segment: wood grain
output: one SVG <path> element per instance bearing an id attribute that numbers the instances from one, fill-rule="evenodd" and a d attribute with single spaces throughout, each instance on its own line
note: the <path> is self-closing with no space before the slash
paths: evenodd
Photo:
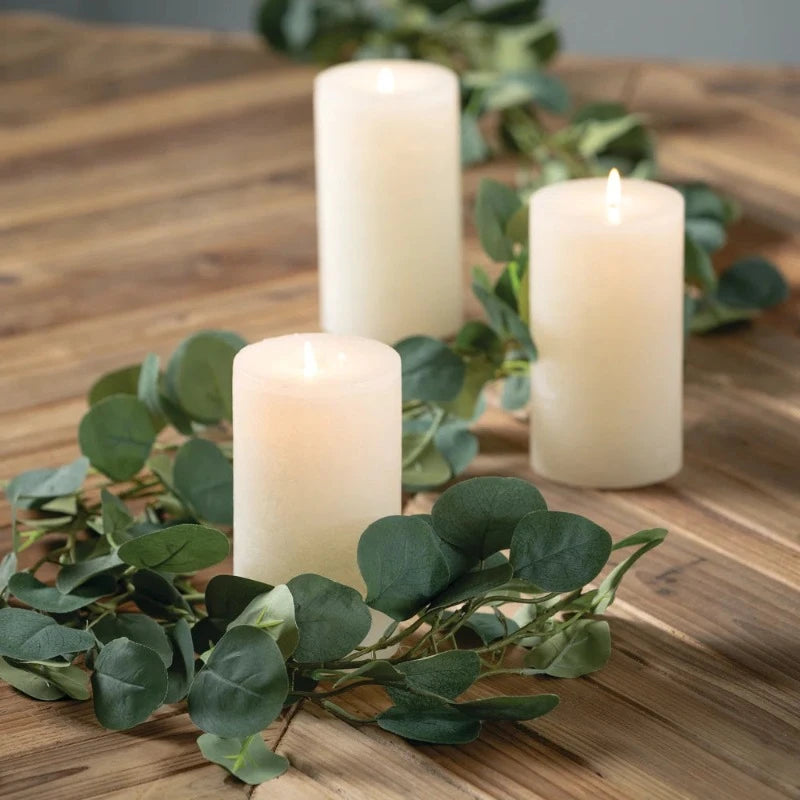
<path id="1" fill-rule="evenodd" d="M 533 724 L 487 725 L 482 739 L 464 748 L 413 746 L 368 726 L 355 728 L 302 708 L 284 730 L 275 725 L 265 737 L 293 762 L 289 773 L 253 792 L 203 760 L 195 745 L 196 732 L 181 706 L 167 707 L 134 732 L 102 731 L 86 703 L 36 703 L 0 686 L 0 797 L 11 798 L 342 798 L 633 798 L 763 799 L 800 797 L 800 336 L 800 70 L 572 59 L 556 67 L 578 99 L 623 99 L 648 116 L 658 132 L 661 165 L 668 176 L 708 180 L 741 198 L 745 214 L 720 257 L 722 261 L 757 251 L 778 262 L 794 284 L 792 299 L 748 328 L 692 340 L 687 351 L 685 410 L 687 459 L 682 474 L 662 485 L 626 492 L 581 491 L 542 481 L 528 467 L 526 422 L 491 408 L 476 426 L 483 450 L 469 474 L 514 474 L 536 481 L 552 506 L 587 514 L 619 537 L 643 527 L 668 526 L 670 538 L 631 573 L 611 615 L 615 650 L 607 669 L 586 679 L 562 682 L 509 678 L 481 685 L 476 695 L 556 690 L 563 699 L 557 711 Z M 0 16 L 0 449 L 3 476 L 73 458 L 86 389 L 100 372 L 140 360 L 150 350 L 166 356 L 183 336 L 202 327 L 232 328 L 251 338 L 317 327 L 310 68 L 284 64 L 250 38 L 81 26 L 44 16 L 5 14 Z M 464 210 L 468 219 L 479 177 L 513 178 L 513 163 L 474 168 L 465 177 Z M 347 705 L 353 713 L 371 713 L 387 704 L 380 692 L 359 691 Z M 469 225 L 464 266 L 484 260 Z M 0 504 L 0 552 L 9 547 L 9 509 Z M 411 510 L 427 510 L 434 497 L 415 497 Z"/>

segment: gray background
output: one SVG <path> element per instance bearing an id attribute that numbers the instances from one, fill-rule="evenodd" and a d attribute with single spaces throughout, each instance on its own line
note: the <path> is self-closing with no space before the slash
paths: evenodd
<path id="1" fill-rule="evenodd" d="M 800 0 L 548 0 L 549 14 L 558 21 L 563 31 L 567 50 L 589 54 L 620 56 L 642 56 L 689 59 L 800 63 Z M 0 0 L 0 9 L 21 9 L 42 10 L 85 19 L 111 22 L 211 28 L 221 30 L 238 31 L 251 29 L 257 0 Z"/>

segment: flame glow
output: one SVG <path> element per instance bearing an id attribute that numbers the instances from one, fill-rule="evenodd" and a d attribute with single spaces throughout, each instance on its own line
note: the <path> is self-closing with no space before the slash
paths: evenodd
<path id="1" fill-rule="evenodd" d="M 304 362 L 303 371 L 304 377 L 310 378 L 317 375 L 319 371 L 317 361 L 310 341 L 304 341 Z"/>
<path id="2" fill-rule="evenodd" d="M 393 71 L 390 67 L 384 66 L 379 69 L 376 83 L 378 92 L 382 94 L 389 94 L 393 92 L 395 88 L 395 79 Z"/>
<path id="3" fill-rule="evenodd" d="M 606 203 L 607 217 L 610 224 L 617 225 L 621 223 L 621 205 L 622 191 L 621 180 L 619 172 L 615 167 L 610 172 L 608 178 L 606 194 Z"/>

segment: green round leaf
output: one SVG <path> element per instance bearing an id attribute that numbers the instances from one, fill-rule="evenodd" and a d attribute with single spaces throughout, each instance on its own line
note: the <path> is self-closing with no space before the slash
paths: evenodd
<path id="1" fill-rule="evenodd" d="M 64 565 L 60 570 L 56 579 L 56 588 L 63 593 L 71 593 L 91 579 L 122 566 L 124 564 L 114 552 L 107 555 L 80 561 L 75 564 Z"/>
<path id="2" fill-rule="evenodd" d="M 684 275 L 687 282 L 700 286 L 706 291 L 711 292 L 715 290 L 717 283 L 717 278 L 709 254 L 692 237 L 687 234 L 684 241 Z"/>
<path id="3" fill-rule="evenodd" d="M 545 640 L 532 649 L 525 658 L 524 666 L 537 672 L 560 678 L 576 678 L 596 671 L 602 668 L 608 660 L 611 646 L 609 625 L 606 621 L 581 619 Z"/>
<path id="4" fill-rule="evenodd" d="M 12 576 L 8 585 L 9 591 L 19 600 L 37 610 L 52 613 L 66 614 L 84 607 L 97 600 L 114 592 L 117 583 L 115 577 L 108 575 L 101 575 L 92 580 L 81 585 L 69 594 L 62 593 L 58 588 L 44 584 L 29 572 L 21 572 Z"/>
<path id="5" fill-rule="evenodd" d="M 103 400 L 114 395 L 137 395 L 139 378 L 141 366 L 137 364 L 122 368 L 104 375 L 95 382 L 91 387 L 88 394 L 88 401 L 90 406 L 94 406 Z"/>
<path id="6" fill-rule="evenodd" d="M 150 616 L 168 619 L 181 619 L 184 613 L 192 612 L 190 606 L 169 579 L 160 573 L 145 569 L 139 569 L 129 578 L 134 588 L 133 600 L 142 611 Z"/>
<path id="7" fill-rule="evenodd" d="M 436 703 L 436 699 L 413 694 L 413 690 L 435 695 L 446 700 L 454 699 L 468 689 L 479 676 L 481 667 L 480 659 L 476 652 L 468 650 L 451 650 L 431 656 L 401 663 L 396 665 L 397 670 L 405 676 L 407 689 L 387 687 L 387 691 L 391 698 L 397 705 L 410 706 L 430 706 L 431 702 Z"/>
<path id="8" fill-rule="evenodd" d="M 471 718 L 483 720 L 505 720 L 520 721 L 533 719 L 545 715 L 554 709 L 559 704 L 559 696 L 552 694 L 543 694 L 539 695 L 513 696 L 494 697 L 459 703 L 456 707 L 459 712 Z"/>
<path id="9" fill-rule="evenodd" d="M 512 539 L 510 560 L 514 568 L 514 575 L 550 592 L 565 592 L 580 588 L 597 576 L 609 558 L 612 542 L 609 533 L 597 524 L 579 515 L 557 511 L 536 511 L 525 516 L 517 526 Z"/>
<path id="10" fill-rule="evenodd" d="M 447 584 L 450 576 L 448 566 L 436 540 L 436 534 L 426 519 L 419 517 L 390 516 L 371 524 L 361 537 L 358 547 L 358 564 L 367 587 L 367 604 L 397 620 L 408 619 L 420 610 Z"/>
<path id="11" fill-rule="evenodd" d="M 398 342 L 395 347 L 402 359 L 402 392 L 403 402 L 414 400 L 440 402 L 453 400 L 458 394 L 464 382 L 465 368 L 463 360 L 446 345 L 439 340 L 424 336 L 413 336 Z"/>
<path id="12" fill-rule="evenodd" d="M 50 617 L 25 609 L 7 607 L 0 609 L 0 655 L 22 661 L 44 661 L 61 656 L 68 657 L 91 648 L 95 641 L 93 635 L 86 631 L 59 625 Z"/>
<path id="13" fill-rule="evenodd" d="M 481 559 L 510 546 L 514 530 L 521 519 L 530 512 L 546 508 L 546 504 L 540 492 L 528 482 L 517 478 L 483 477 L 466 480 L 453 486 L 444 492 L 434 505 L 432 515 L 434 529 L 440 537 L 462 551 Z"/>
<path id="14" fill-rule="evenodd" d="M 402 485 L 411 491 L 418 491 L 426 488 L 439 486 L 449 480 L 452 475 L 452 467 L 434 442 L 429 442 L 416 457 L 414 461 L 404 466 L 402 472 Z M 403 435 L 402 446 L 404 457 L 408 454 L 417 451 L 425 439 L 424 434 L 411 433 Z"/>
<path id="15" fill-rule="evenodd" d="M 264 631 L 250 626 L 238 626 L 230 629 L 213 649 L 206 665 L 196 676 L 188 696 L 189 711 L 192 721 L 204 731 L 225 738 L 245 737 L 263 730 L 278 716 L 290 688 L 283 658 L 277 645 Z"/>
<path id="16" fill-rule="evenodd" d="M 81 457 L 69 464 L 56 468 L 45 468 L 32 470 L 22 473 L 11 480 L 5 490 L 6 495 L 11 505 L 18 507 L 28 507 L 32 503 L 24 501 L 49 499 L 73 494 L 80 489 L 86 477 L 89 465 L 88 458 Z"/>
<path id="17" fill-rule="evenodd" d="M 394 706 L 381 713 L 376 720 L 379 727 L 404 738 L 416 741 L 437 744 L 463 744 L 475 740 L 480 733 L 481 723 L 462 714 L 455 709 L 447 706 L 430 709 L 423 709 Z"/>
<path id="18" fill-rule="evenodd" d="M 60 700 L 66 693 L 46 677 L 33 671 L 30 665 L 15 666 L 0 657 L 0 678 L 19 691 L 35 699 L 46 701 Z"/>
<path id="19" fill-rule="evenodd" d="M 188 440 L 179 450 L 175 458 L 173 474 L 173 485 L 178 495 L 199 518 L 208 522 L 226 525 L 233 524 L 233 470 L 231 464 L 217 445 L 208 440 L 194 438 Z"/>
<path id="20" fill-rule="evenodd" d="M 180 574 L 195 572 L 223 561 L 229 553 L 229 542 L 225 534 L 215 529 L 200 525 L 180 524 L 142 535 L 123 544 L 118 551 L 119 557 L 126 563 L 136 567 Z"/>
<path id="21" fill-rule="evenodd" d="M 101 643 L 107 644 L 117 639 L 124 638 L 145 646 L 157 654 L 161 659 L 165 666 L 170 666 L 173 656 L 173 650 L 163 627 L 155 620 L 143 614 L 136 613 L 109 614 L 98 621 L 93 628 L 94 634 Z"/>
<path id="22" fill-rule="evenodd" d="M 502 586 L 512 580 L 513 570 L 509 562 L 504 563 L 490 568 L 468 572 L 449 585 L 444 591 L 432 600 L 431 607 L 445 607 L 455 605 L 470 599 L 484 595 Z"/>
<path id="23" fill-rule="evenodd" d="M 164 703 L 169 704 L 177 702 L 185 698 L 188 692 L 194 676 L 194 651 L 191 630 L 185 619 L 179 619 L 177 623 L 166 630 L 172 652 L 171 660 L 167 670 L 168 676 L 168 687 Z"/>
<path id="24" fill-rule="evenodd" d="M 288 658 L 296 649 L 299 637 L 295 616 L 295 607 L 292 593 L 286 585 L 282 584 L 267 592 L 254 598 L 242 612 L 229 624 L 228 629 L 241 625 L 251 625 L 265 631 L 278 645 L 284 657 Z"/>
<path id="25" fill-rule="evenodd" d="M 68 696 L 74 699 L 83 701 L 89 699 L 91 695 L 90 686 L 90 674 L 79 666 L 66 664 L 55 666 L 38 664 L 30 665 L 30 669 L 47 680 L 51 684 Z"/>
<path id="26" fill-rule="evenodd" d="M 244 783 L 255 785 L 268 781 L 282 774 L 288 769 L 289 763 L 287 759 L 269 750 L 258 733 L 244 739 L 219 737 L 206 733 L 197 738 L 198 746 L 206 759 L 223 767 Z"/>
<path id="27" fill-rule="evenodd" d="M 782 302 L 789 297 L 789 289 L 786 281 L 774 264 L 760 257 L 749 257 L 736 262 L 720 275 L 717 297 L 725 305 L 735 308 L 767 308 Z"/>
<path id="28" fill-rule="evenodd" d="M 371 615 L 360 594 L 354 589 L 315 574 L 304 574 L 292 578 L 287 584 L 294 600 L 295 618 L 299 633 L 299 642 L 293 656 L 296 661 L 303 663 L 313 663 L 338 659 L 348 654 L 363 641 L 371 626 Z"/>
<path id="29" fill-rule="evenodd" d="M 247 343 L 235 334 L 223 331 L 202 331 L 183 341 L 175 351 L 167 367 L 166 380 L 169 397 L 193 419 L 208 424 L 232 419 L 232 372 L 234 355 Z"/>
<path id="30" fill-rule="evenodd" d="M 163 703 L 167 689 L 167 671 L 162 660 L 156 652 L 141 644 L 122 638 L 115 640 L 104 646 L 95 660 L 91 681 L 93 690 L 95 713 L 99 722 L 106 728 L 116 730 L 128 729 L 144 721 Z"/>
<path id="31" fill-rule="evenodd" d="M 106 398 L 90 408 L 81 421 L 79 428 L 79 441 L 81 450 L 96 468 L 116 481 L 123 481 L 132 477 L 144 466 L 155 440 L 156 433 L 146 407 L 135 397 L 124 395 L 116 395 Z"/>
<path id="32" fill-rule="evenodd" d="M 708 218 L 698 217 L 696 218 L 687 218 L 685 224 L 686 234 L 698 245 L 709 254 L 719 249 L 725 244 L 727 236 L 724 224 L 717 220 Z"/>

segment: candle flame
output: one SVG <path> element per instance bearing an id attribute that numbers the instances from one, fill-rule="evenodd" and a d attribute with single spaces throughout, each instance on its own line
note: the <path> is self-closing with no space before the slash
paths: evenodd
<path id="1" fill-rule="evenodd" d="M 310 341 L 304 341 L 304 364 L 303 371 L 304 377 L 310 378 L 317 375 L 319 370 L 313 348 Z"/>
<path id="2" fill-rule="evenodd" d="M 607 216 L 609 223 L 616 225 L 620 224 L 621 218 L 621 212 L 620 208 L 621 204 L 622 188 L 620 174 L 616 168 L 612 168 L 609 174 L 608 178 L 606 194 L 606 204 Z"/>
<path id="3" fill-rule="evenodd" d="M 395 78 L 391 67 L 384 66 L 379 69 L 377 76 L 377 91 L 382 94 L 389 94 L 393 92 L 395 88 Z"/>

